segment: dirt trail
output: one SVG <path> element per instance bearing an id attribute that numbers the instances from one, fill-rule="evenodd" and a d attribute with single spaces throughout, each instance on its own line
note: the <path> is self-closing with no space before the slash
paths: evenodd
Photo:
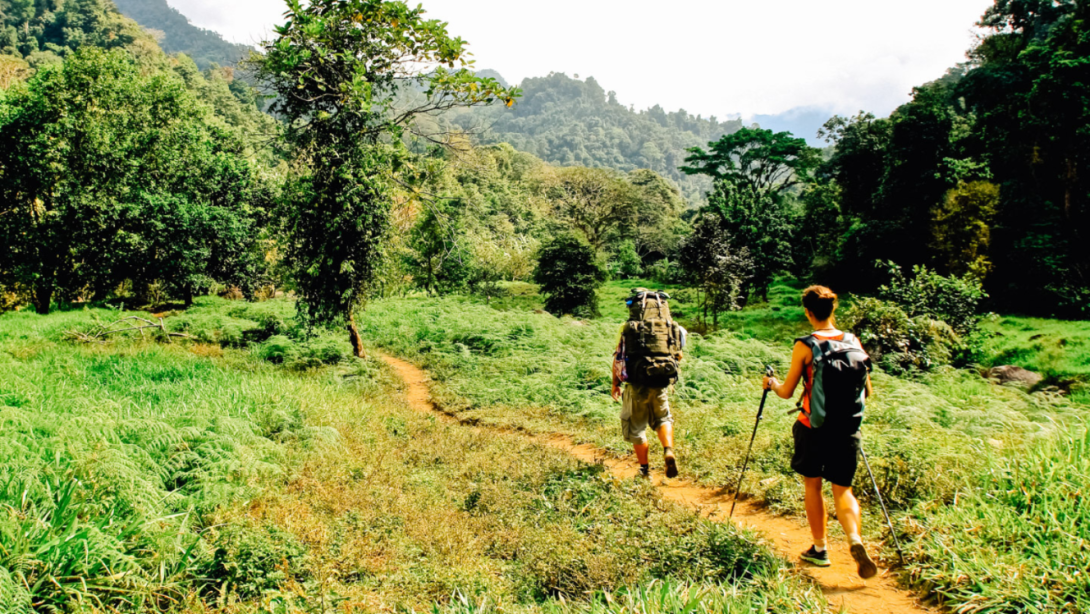
<path id="1" fill-rule="evenodd" d="M 838 539 L 830 541 L 831 568 L 804 567 L 803 571 L 820 587 L 832 606 L 843 607 L 852 614 L 914 614 L 939 612 L 919 603 L 911 593 L 898 587 L 885 569 L 876 577 L 865 581 L 859 578 L 845 540 Z M 789 560 L 798 560 L 798 555 L 812 544 L 809 529 L 802 520 L 774 515 L 746 502 L 739 502 L 734 517 L 738 524 L 764 533 L 778 552 Z M 727 522 L 732 498 L 724 490 L 697 485 L 684 480 L 667 480 L 661 475 L 654 475 L 656 487 L 664 499 L 692 509 L 704 517 L 717 522 Z M 632 459 L 619 459 L 607 452 L 589 445 L 578 445 L 565 436 L 533 437 L 544 444 L 564 451 L 583 462 L 604 465 L 613 475 L 623 479 L 634 478 L 639 467 Z M 406 400 L 416 410 L 434 413 L 449 421 L 458 421 L 456 417 L 444 412 L 432 402 L 426 374 L 411 363 L 386 355 L 381 355 L 406 384 Z"/>

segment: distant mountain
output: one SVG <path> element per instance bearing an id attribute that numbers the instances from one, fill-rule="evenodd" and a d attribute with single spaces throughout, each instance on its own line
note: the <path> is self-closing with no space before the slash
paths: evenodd
<path id="1" fill-rule="evenodd" d="M 817 133 L 836 113 L 829 109 L 817 107 L 798 107 L 776 115 L 756 115 L 746 122 L 756 124 L 763 128 L 779 132 L 785 131 L 793 133 L 795 136 L 806 139 L 811 146 L 821 148 L 828 147 L 829 143 L 817 137 Z"/>
<path id="2" fill-rule="evenodd" d="M 250 48 L 244 45 L 228 42 L 218 33 L 195 26 L 182 14 L 167 4 L 166 0 L 114 0 L 119 10 L 145 28 L 154 31 L 163 50 L 169 53 L 184 53 L 193 59 L 202 71 L 214 63 L 223 66 L 233 65 L 249 54 Z"/>
<path id="3" fill-rule="evenodd" d="M 691 203 L 699 202 L 710 185 L 706 178 L 686 176 L 678 170 L 687 155 L 686 148 L 703 146 L 743 127 L 741 120 L 720 121 L 714 117 L 706 118 L 691 115 L 683 110 L 668 113 L 659 106 L 641 111 L 622 105 L 614 92 L 607 92 L 592 78 L 581 80 L 557 72 L 544 77 L 527 79 L 522 82 L 523 96 L 512 109 L 497 106 L 452 112 L 447 118 L 454 126 L 477 134 L 480 140 L 488 144 L 504 142 L 553 164 L 573 166 L 608 167 L 622 170 L 649 169 L 674 180 Z M 486 76 L 503 79 L 496 71 L 481 71 Z"/>

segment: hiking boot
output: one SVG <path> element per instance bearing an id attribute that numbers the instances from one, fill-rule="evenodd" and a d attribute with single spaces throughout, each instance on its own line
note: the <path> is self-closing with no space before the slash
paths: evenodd
<path id="1" fill-rule="evenodd" d="M 819 567 L 829 567 L 831 564 L 827 548 L 819 553 L 813 545 L 811 548 L 802 554 L 800 558 L 806 562 Z"/>
<path id="2" fill-rule="evenodd" d="M 651 476 L 650 475 L 650 469 L 649 465 L 641 465 L 639 473 L 637 475 L 637 479 L 646 480 L 650 480 Z"/>
<path id="3" fill-rule="evenodd" d="M 862 543 L 855 543 L 851 545 L 850 551 L 853 558 L 856 562 L 858 566 L 858 573 L 861 578 L 868 579 L 875 576 L 878 570 L 876 565 L 869 556 L 865 547 Z"/>
<path id="4" fill-rule="evenodd" d="M 670 455 L 665 457 L 665 474 L 667 478 L 676 478 L 679 474 L 676 460 L 674 456 Z"/>

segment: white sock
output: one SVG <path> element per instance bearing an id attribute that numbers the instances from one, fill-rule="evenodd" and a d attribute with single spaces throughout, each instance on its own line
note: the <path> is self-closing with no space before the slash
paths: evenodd
<path id="1" fill-rule="evenodd" d="M 814 544 L 814 550 L 819 554 L 825 551 L 825 545 L 818 546 L 817 544 Z"/>
<path id="2" fill-rule="evenodd" d="M 851 545 L 863 544 L 860 534 L 854 534 L 849 536 L 849 541 Z"/>

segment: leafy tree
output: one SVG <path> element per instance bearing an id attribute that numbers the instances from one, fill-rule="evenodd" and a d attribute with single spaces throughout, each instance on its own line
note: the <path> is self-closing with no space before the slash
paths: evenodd
<path id="1" fill-rule="evenodd" d="M 602 249 L 612 240 L 634 236 L 639 215 L 639 194 L 624 176 L 614 171 L 581 167 L 558 168 L 546 179 L 545 194 L 555 205 L 555 216 L 563 226 L 580 231 L 595 249 Z"/>
<path id="2" fill-rule="evenodd" d="M 717 182 L 727 182 L 742 187 L 762 198 L 775 198 L 783 195 L 789 190 L 806 182 L 821 160 L 817 150 L 807 145 L 805 139 L 797 138 L 787 132 L 776 133 L 758 128 L 744 128 L 709 144 L 710 152 L 696 146 L 689 150 L 690 154 L 681 170 L 690 175 L 707 175 Z"/>
<path id="3" fill-rule="evenodd" d="M 0 89 L 6 89 L 18 81 L 22 81 L 29 77 L 32 73 L 29 64 L 24 60 L 18 57 L 10 55 L 0 55 Z"/>
<path id="4" fill-rule="evenodd" d="M 933 236 L 931 246 L 943 272 L 959 277 L 971 275 L 983 281 L 993 266 L 987 252 L 991 241 L 991 229 L 1000 198 L 1000 191 L 997 185 L 979 180 L 978 182 L 962 183 L 948 193 L 942 205 L 935 210 L 933 221 Z"/>
<path id="5" fill-rule="evenodd" d="M 411 233 L 410 246 L 413 250 L 411 258 L 412 269 L 427 292 L 441 294 L 463 289 L 469 280 L 471 273 L 470 253 L 467 248 L 464 225 L 458 201 L 440 201 L 430 205 L 424 212 Z"/>
<path id="6" fill-rule="evenodd" d="M 36 310 L 47 314 L 55 294 L 65 300 L 106 295 L 124 280 L 162 280 L 190 294 L 200 286 L 198 278 L 231 278 L 231 267 L 250 251 L 255 239 L 252 195 L 259 176 L 246 160 L 241 142 L 186 90 L 185 84 L 172 73 L 142 70 L 125 51 L 87 48 L 71 54 L 64 63 L 43 68 L 24 86 L 15 87 L 0 107 L 0 241 L 7 247 L 0 251 L 0 275 L 5 286 L 33 287 Z"/>
<path id="7" fill-rule="evenodd" d="M 598 315 L 597 290 L 605 281 L 605 272 L 597 260 L 598 253 L 585 239 L 572 233 L 562 233 L 543 245 L 538 260 L 538 266 L 534 274 L 534 282 L 539 284 L 544 295 L 546 311 L 556 314 L 570 314 L 584 316 L 594 316 Z"/>
<path id="8" fill-rule="evenodd" d="M 361 305 L 381 259 L 395 185 L 412 183 L 414 178 L 403 139 L 407 135 L 436 139 L 417 129 L 413 119 L 427 113 L 501 101 L 513 106 L 516 91 L 502 87 L 493 79 L 474 76 L 463 39 L 450 37 L 443 22 L 425 19 L 423 8 L 409 8 L 404 2 L 369 0 L 289 0 L 285 25 L 276 28 L 277 38 L 265 44 L 265 54 L 256 60 L 257 76 L 277 97 L 271 110 L 285 120 L 285 136 L 294 156 L 292 189 L 280 212 L 287 235 L 287 260 L 295 271 L 302 317 L 313 323 L 346 322 L 356 356 L 363 356 L 363 347 L 354 318 L 354 310 Z M 399 94 L 423 90 L 422 102 L 406 108 L 397 105 L 406 98 Z"/>
<path id="9" fill-rule="evenodd" d="M 872 115 L 862 113 L 852 118 L 834 117 L 825 126 L 821 134 L 835 145 L 835 152 L 817 173 L 824 181 L 833 180 L 841 195 L 839 219 L 825 222 L 838 224 L 841 237 L 835 253 L 821 262 L 820 269 L 813 272 L 836 279 L 838 287 L 854 291 L 871 291 L 882 281 L 873 263 L 890 260 L 909 267 L 931 262 L 932 220 L 948 192 L 960 183 L 987 179 L 987 170 L 981 161 L 973 116 L 965 111 L 953 94 L 965 71 L 959 67 L 942 79 L 915 89 L 912 101 L 897 109 L 889 119 L 877 119 Z M 807 212 L 804 216 L 813 220 L 817 215 Z M 808 201 L 808 206 L 822 204 Z"/>
<path id="10" fill-rule="evenodd" d="M 792 261 L 795 221 L 789 202 L 782 196 L 761 193 L 747 183 L 736 184 L 728 180 L 721 180 L 716 183 L 715 189 L 708 197 L 707 211 L 718 216 L 725 231 L 736 248 L 745 249 L 753 263 L 752 275 L 745 277 L 741 298 L 744 304 L 751 292 L 764 298 L 775 275 L 790 268 Z"/>
<path id="11" fill-rule="evenodd" d="M 665 256 L 673 252 L 687 231 L 687 226 L 681 219 L 681 214 L 687 209 L 687 204 L 679 189 L 668 179 L 650 170 L 641 169 L 628 173 L 628 180 L 636 188 L 638 201 L 635 240 L 635 248 L 642 258 L 657 256 Z"/>
<path id="12" fill-rule="evenodd" d="M 611 276 L 616 279 L 629 279 L 639 277 L 643 272 L 642 262 L 636 250 L 635 243 L 629 239 L 620 243 L 612 253 L 609 265 Z"/>
<path id="13" fill-rule="evenodd" d="M 704 325 L 707 325 L 710 311 L 713 326 L 718 327 L 718 315 L 723 312 L 735 310 L 741 306 L 747 283 L 754 273 L 754 263 L 745 247 L 739 248 L 734 245 L 722 219 L 714 215 L 705 214 L 696 222 L 692 234 L 685 238 L 679 249 L 679 263 L 689 280 L 702 290 L 704 297 L 702 308 Z"/>
<path id="14" fill-rule="evenodd" d="M 1090 121 L 1090 82 L 1085 78 L 1090 64 L 1090 42 L 1087 26 L 1090 9 L 1083 1 L 999 0 L 986 13 L 981 24 L 992 31 L 972 54 L 979 65 L 959 85 L 958 93 L 977 118 L 978 131 L 994 180 L 1002 192 L 991 239 L 995 267 L 988 286 L 1006 308 L 1046 314 L 1085 315 L 1090 297 L 1090 197 L 1087 138 Z"/>

